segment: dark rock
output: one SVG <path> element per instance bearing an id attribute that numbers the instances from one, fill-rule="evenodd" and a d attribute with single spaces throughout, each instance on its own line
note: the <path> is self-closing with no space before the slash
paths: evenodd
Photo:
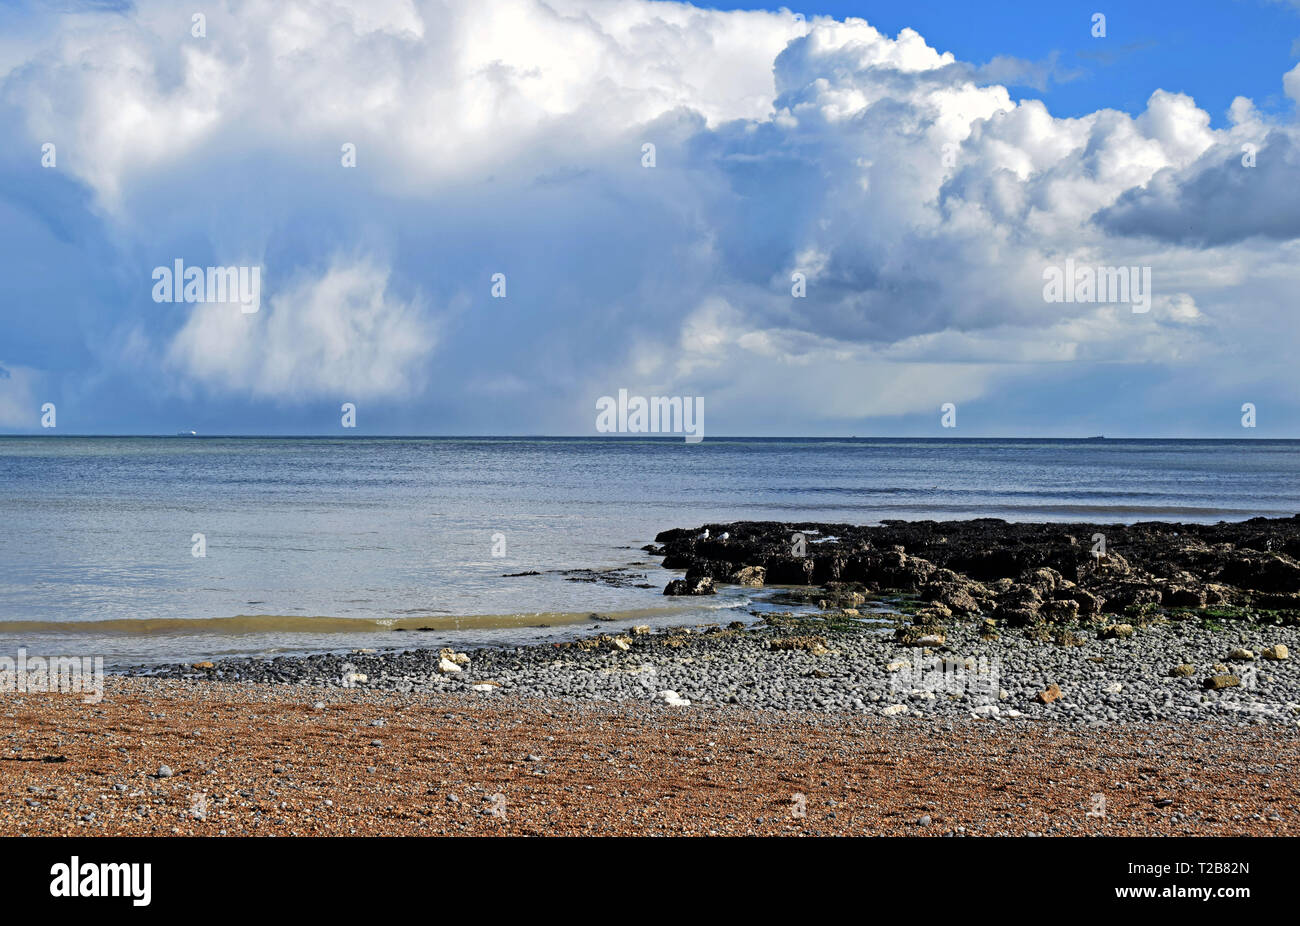
<path id="1" fill-rule="evenodd" d="M 1071 622 L 1077 619 L 1079 615 L 1079 605 L 1077 601 L 1069 599 L 1047 601 L 1039 611 L 1050 622 Z"/>
<path id="2" fill-rule="evenodd" d="M 1227 562 L 1220 573 L 1220 580 L 1244 589 L 1271 592 L 1291 593 L 1300 587 L 1300 563 L 1291 557 L 1276 553 L 1245 555 L 1239 553 Z"/>
<path id="3" fill-rule="evenodd" d="M 761 587 L 765 584 L 766 576 L 766 569 L 761 566 L 746 566 L 731 573 L 728 579 L 729 583 L 749 587 Z"/>
<path id="4" fill-rule="evenodd" d="M 812 558 L 787 555 L 772 555 L 764 561 L 767 583 L 785 585 L 812 585 L 815 566 Z"/>
<path id="5" fill-rule="evenodd" d="M 1185 587 L 1168 587 L 1163 590 L 1161 601 L 1164 606 L 1169 607 L 1202 608 L 1206 603 L 1206 596 L 1203 588 Z"/>
<path id="6" fill-rule="evenodd" d="M 1100 614 L 1105 600 L 1098 595 L 1082 589 L 1076 588 L 1071 593 L 1073 600 L 1078 603 L 1080 616 L 1092 616 Z"/>
<path id="7" fill-rule="evenodd" d="M 716 593 L 713 578 L 703 577 L 692 578 L 691 577 L 670 581 L 664 591 L 664 595 L 675 596 L 688 596 L 711 595 Z"/>
<path id="8" fill-rule="evenodd" d="M 989 615 L 1010 626 L 1032 626 L 1081 620 L 1097 623 L 1102 613 L 1155 613 L 1162 607 L 1193 609 L 1221 605 L 1248 606 L 1282 613 L 1283 622 L 1300 622 L 1300 516 L 1296 517 L 1210 524 L 1092 524 L 1010 523 L 996 519 L 942 522 L 889 520 L 874 526 L 817 523 L 741 522 L 664 531 L 656 537 L 667 567 L 688 570 L 688 576 L 727 581 L 742 568 L 759 565 L 765 569 L 765 584 L 801 586 L 856 582 L 860 587 L 914 594 L 959 616 Z M 1093 535 L 1105 535 L 1106 555 L 1093 554 Z"/>

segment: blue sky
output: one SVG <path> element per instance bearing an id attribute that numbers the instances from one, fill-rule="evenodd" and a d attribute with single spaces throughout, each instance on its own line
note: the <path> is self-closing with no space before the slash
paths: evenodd
<path id="1" fill-rule="evenodd" d="M 642 0 L 375 0 L 369 3 L 235 0 L 212 9 L 198 31 L 189 14 L 160 1 L 0 7 L 0 347 L 0 433 L 40 433 L 43 405 L 57 407 L 57 433 L 341 434 L 341 404 L 356 404 L 358 434 L 595 434 L 595 400 L 624 388 L 637 395 L 704 396 L 707 434 L 1300 437 L 1294 313 L 1300 231 L 1300 8 L 1282 0 L 1121 4 L 826 3 L 790 11 L 710 9 Z M 229 303 L 155 302 L 154 269 L 185 266 L 258 268 L 262 288 L 256 313 Z M 1068 260 L 1083 267 L 1149 268 L 1154 282 L 1147 311 L 1113 299 L 1048 302 L 1043 275 Z M 957 405 L 957 429 L 940 428 L 942 404 Z M 1241 428 L 1243 404 L 1256 406 L 1257 428 Z M 1106 16 L 1106 37 L 1089 33 L 1098 7 Z M 505 274 L 506 298 L 492 295 L 495 273 Z"/>
<path id="2" fill-rule="evenodd" d="M 1042 65 L 1044 73 L 1054 75 L 1047 83 L 1012 85 L 1015 90 L 1043 99 L 1057 116 L 1080 116 L 1105 107 L 1139 113 L 1153 89 L 1190 94 L 1219 127 L 1234 96 L 1250 96 L 1263 111 L 1286 112 L 1294 105 L 1283 93 L 1277 75 L 1293 67 L 1300 55 L 1300 5 L 1286 0 L 1189 0 L 1185 2 L 1013 2 L 998 0 L 977 3 L 918 0 L 906 3 L 880 2 L 826 2 L 789 7 L 807 15 L 824 14 L 838 18 L 861 17 L 892 36 L 908 26 L 918 31 L 934 47 L 952 52 L 960 59 L 981 64 L 1003 55 Z M 1090 34 L 1091 16 L 1099 10 L 1107 16 L 1107 40 L 1103 43 Z M 774 9 L 778 6 L 723 3 L 716 8 Z"/>

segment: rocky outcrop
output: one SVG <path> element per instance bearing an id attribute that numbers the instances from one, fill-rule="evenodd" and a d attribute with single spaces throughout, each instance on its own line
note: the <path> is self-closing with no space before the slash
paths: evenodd
<path id="1" fill-rule="evenodd" d="M 688 570 L 686 578 L 671 582 L 667 594 L 710 594 L 714 584 L 819 586 L 841 588 L 903 593 L 920 599 L 923 624 L 935 625 L 940 617 L 959 619 L 980 617 L 1016 627 L 1096 622 L 1100 627 L 1120 624 L 1102 615 L 1123 615 L 1129 623 L 1140 623 L 1154 613 L 1247 608 L 1276 612 L 1282 622 L 1300 622 L 1300 517 L 1202 525 L 1149 522 L 1137 524 L 1015 524 L 996 519 L 942 522 L 887 521 L 875 526 L 811 523 L 742 522 L 664 531 L 655 539 L 665 567 Z"/>

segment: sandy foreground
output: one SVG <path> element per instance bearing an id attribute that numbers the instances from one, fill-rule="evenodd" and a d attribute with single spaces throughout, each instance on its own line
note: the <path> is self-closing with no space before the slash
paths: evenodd
<path id="1" fill-rule="evenodd" d="M 293 686 L 108 678 L 105 701 L 91 706 L 74 695 L 7 695 L 0 699 L 0 834 L 62 835 L 375 835 L 900 834 L 1294 835 L 1300 832 L 1297 801 L 1300 736 L 1288 728 L 1169 724 L 1079 730 L 1028 721 L 1013 724 L 751 711 L 735 707 L 670 707 L 533 701 L 490 695 L 419 695 Z"/>

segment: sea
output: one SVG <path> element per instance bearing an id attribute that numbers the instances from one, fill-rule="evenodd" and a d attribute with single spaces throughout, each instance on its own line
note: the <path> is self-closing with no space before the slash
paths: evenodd
<path id="1" fill-rule="evenodd" d="M 743 519 L 871 524 L 887 519 L 1002 518 L 1011 521 L 1229 521 L 1300 513 L 1300 441 L 709 438 L 699 443 L 656 437 L 345 438 L 0 436 L 0 655 L 101 656 L 109 666 L 374 648 L 505 646 L 564 639 L 641 623 L 657 626 L 724 623 L 770 606 L 771 590 L 728 588 L 708 599 L 667 598 L 661 592 L 673 574 L 643 549 L 661 530 Z"/>

